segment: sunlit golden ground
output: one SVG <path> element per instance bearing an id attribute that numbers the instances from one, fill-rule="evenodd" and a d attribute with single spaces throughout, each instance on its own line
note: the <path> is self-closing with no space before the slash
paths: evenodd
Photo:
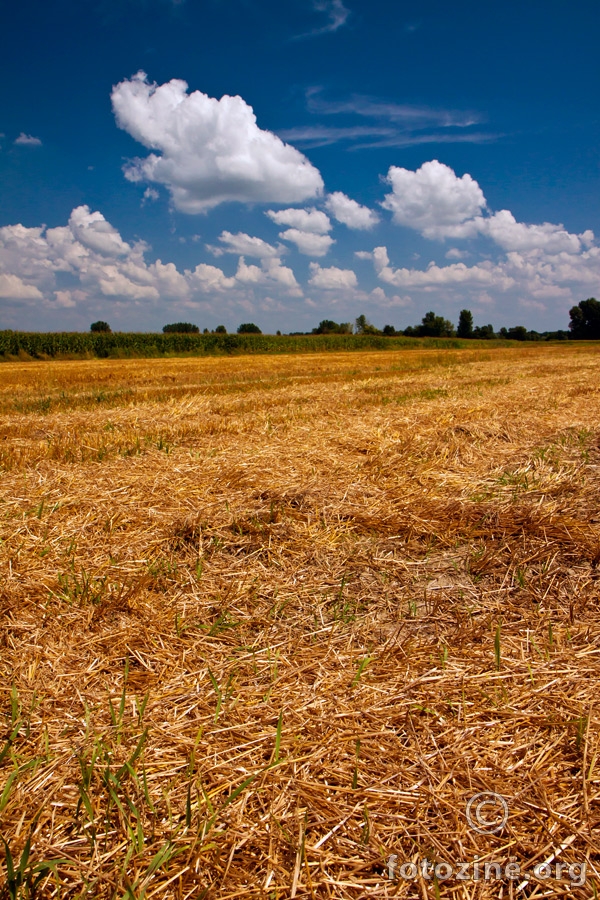
<path id="1" fill-rule="evenodd" d="M 416 351 L 243 358 L 7 364 L 0 366 L 1 661 L 0 858 L 6 896 L 37 897 L 90 898 L 284 898 L 596 896 L 600 865 L 598 735 L 600 658 L 597 568 L 600 557 L 600 348 L 581 344 L 464 351 Z M 388 856 L 410 863 L 517 862 L 524 873 L 546 860 L 565 863 L 560 880 L 488 882 L 426 877 L 389 881 Z M 483 835 L 468 827 L 466 800 L 484 789 L 504 795 L 510 814 L 504 831 Z"/>

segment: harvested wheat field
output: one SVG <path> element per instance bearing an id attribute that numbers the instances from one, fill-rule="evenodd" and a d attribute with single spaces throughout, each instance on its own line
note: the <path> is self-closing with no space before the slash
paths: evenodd
<path id="1" fill-rule="evenodd" d="M 364 352 L 299 356 L 4 364 L 0 367 L 1 563 L 0 877 L 5 897 L 132 898 L 596 897 L 600 878 L 599 801 L 600 645 L 600 346 L 569 344 L 455 351 Z"/>

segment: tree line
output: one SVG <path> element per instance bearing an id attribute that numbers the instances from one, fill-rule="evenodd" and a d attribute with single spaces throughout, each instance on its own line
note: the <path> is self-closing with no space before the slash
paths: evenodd
<path id="1" fill-rule="evenodd" d="M 199 334 L 200 330 L 199 326 L 195 324 L 186 322 L 178 322 L 163 326 L 162 331 L 166 334 Z M 90 329 L 91 333 L 100 333 L 111 334 L 112 330 L 109 324 L 104 321 L 98 321 L 91 324 Z M 237 334 L 262 334 L 261 329 L 253 323 L 242 323 L 237 330 Z M 223 325 L 218 325 L 215 329 L 211 331 L 207 328 L 203 328 L 203 334 L 227 334 L 227 328 Z"/>
<path id="2" fill-rule="evenodd" d="M 398 330 L 394 326 L 387 324 L 380 330 L 368 321 L 365 315 L 359 316 L 354 323 L 337 323 L 331 320 L 322 320 L 317 327 L 312 329 L 312 334 L 365 334 L 389 336 L 422 337 L 454 337 L 479 340 L 504 339 L 523 341 L 558 340 L 600 340 L 600 302 L 594 298 L 590 298 L 571 308 L 569 330 L 562 330 L 538 332 L 519 325 L 507 328 L 503 327 L 496 332 L 492 324 L 474 325 L 472 312 L 467 309 L 460 310 L 458 324 L 456 328 L 452 322 L 432 311 L 426 313 L 419 324 Z"/>
<path id="3" fill-rule="evenodd" d="M 380 331 L 362 313 L 355 321 L 338 323 L 329 319 L 324 319 L 310 332 L 290 332 L 291 337 L 305 334 L 320 335 L 376 335 L 388 337 L 400 336 L 409 337 L 429 337 L 489 340 L 497 338 L 522 341 L 563 340 L 600 340 L 600 302 L 594 298 L 590 298 L 571 308 L 569 330 L 543 331 L 528 330 L 525 326 L 501 327 L 497 333 L 492 324 L 474 325 L 472 312 L 466 308 L 460 311 L 457 325 L 432 311 L 426 313 L 419 324 L 399 330 L 387 323 Z M 192 323 L 181 322 L 165 325 L 162 330 L 164 334 L 200 334 L 200 327 Z M 255 323 L 242 323 L 237 329 L 237 334 L 262 334 L 261 330 Z M 92 322 L 90 330 L 95 333 L 111 333 L 110 325 L 105 321 Z M 219 325 L 212 331 L 204 327 L 202 334 L 228 334 L 225 325 Z"/>
<path id="4" fill-rule="evenodd" d="M 317 327 L 312 329 L 312 334 L 348 334 L 377 335 L 389 337 L 399 336 L 421 338 L 427 337 L 489 340 L 497 338 L 522 341 L 545 340 L 566 340 L 571 335 L 566 331 L 540 332 L 527 330 L 526 326 L 503 327 L 496 333 L 492 324 L 474 326 L 472 311 L 463 308 L 460 313 L 457 327 L 450 321 L 432 311 L 426 313 L 419 324 L 398 330 L 393 325 L 387 324 L 380 330 L 370 323 L 364 314 L 359 316 L 354 323 L 337 323 L 331 320 L 322 320 Z"/>

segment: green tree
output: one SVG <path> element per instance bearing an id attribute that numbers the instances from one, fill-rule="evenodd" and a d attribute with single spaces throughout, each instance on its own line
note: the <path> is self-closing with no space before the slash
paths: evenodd
<path id="1" fill-rule="evenodd" d="M 368 325 L 368 322 L 365 315 L 362 314 L 356 318 L 355 323 L 355 330 L 357 334 L 364 334 L 366 329 Z"/>
<path id="2" fill-rule="evenodd" d="M 252 334 L 250 333 L 258 334 L 262 334 L 261 330 L 258 326 L 253 323 L 244 323 L 239 326 L 237 330 L 237 334 Z"/>
<path id="3" fill-rule="evenodd" d="M 325 319 L 321 321 L 317 327 L 312 330 L 312 334 L 328 334 L 337 333 L 339 328 L 339 324 L 332 320 Z"/>
<path id="4" fill-rule="evenodd" d="M 393 325 L 385 324 L 383 330 L 382 329 L 382 334 L 386 336 L 393 336 L 397 334 L 395 327 Z"/>
<path id="5" fill-rule="evenodd" d="M 571 335 L 574 339 L 587 340 L 600 340 L 600 302 L 594 298 L 589 298 L 581 302 L 570 310 L 570 323 L 569 327 Z"/>
<path id="6" fill-rule="evenodd" d="M 356 318 L 355 323 L 355 330 L 356 334 L 379 334 L 378 329 L 369 322 L 364 314 L 362 314 Z"/>
<path id="7" fill-rule="evenodd" d="M 466 309 L 460 310 L 457 332 L 457 336 L 460 338 L 464 338 L 469 339 L 473 337 L 473 317 L 471 311 Z"/>
<path id="8" fill-rule="evenodd" d="M 227 330 L 225 326 L 223 325 L 218 325 L 215 330 L 215 333 L 220 334 L 226 334 Z"/>
<path id="9" fill-rule="evenodd" d="M 488 325 L 479 326 L 475 327 L 473 331 L 473 337 L 478 339 L 485 340 L 489 340 L 495 337 L 494 329 L 492 324 L 486 324 Z"/>
<path id="10" fill-rule="evenodd" d="M 91 324 L 90 331 L 94 333 L 111 333 L 111 329 L 110 325 L 106 322 L 101 320 Z"/>
<path id="11" fill-rule="evenodd" d="M 453 324 L 441 316 L 437 316 L 433 311 L 428 311 L 423 318 L 421 325 L 417 327 L 417 334 L 421 337 L 449 337 L 454 336 L 455 332 Z"/>
<path id="12" fill-rule="evenodd" d="M 339 334 L 352 333 L 352 327 L 350 323 L 338 323 L 332 320 L 325 319 L 321 321 L 317 327 L 312 329 L 312 334 Z"/>
<path id="13" fill-rule="evenodd" d="M 527 341 L 527 330 L 525 326 L 516 326 L 508 329 L 507 337 L 512 340 L 523 341 Z"/>
<path id="14" fill-rule="evenodd" d="M 180 323 L 175 323 L 166 325 L 162 328 L 163 333 L 199 333 L 199 328 L 196 324 L 179 322 Z"/>

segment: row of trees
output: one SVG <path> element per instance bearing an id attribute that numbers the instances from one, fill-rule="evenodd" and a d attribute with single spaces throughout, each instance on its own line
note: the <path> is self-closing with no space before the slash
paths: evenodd
<path id="1" fill-rule="evenodd" d="M 500 338 L 522 341 L 555 340 L 565 340 L 569 338 L 581 340 L 600 340 L 600 302 L 593 297 L 581 302 L 570 310 L 569 332 L 563 330 L 540 333 L 520 325 L 508 328 L 502 327 L 497 334 L 491 324 L 474 326 L 472 311 L 466 309 L 460 310 L 458 326 L 431 310 L 423 316 L 421 323 L 401 330 L 387 324 L 380 330 L 368 321 L 364 314 L 357 317 L 354 323 L 348 322 L 339 323 L 328 319 L 322 320 L 317 327 L 312 329 L 312 334 L 356 334 L 417 337 L 454 337 L 485 340 Z M 164 333 L 197 334 L 201 331 L 198 326 L 191 323 L 180 322 L 166 325 L 162 329 Z M 237 334 L 262 334 L 261 330 L 255 323 L 243 323 L 237 329 Z M 108 322 L 99 321 L 91 324 L 91 331 L 98 333 L 112 333 Z M 212 333 L 226 334 L 227 330 L 224 325 L 218 325 Z M 202 333 L 209 334 L 209 329 L 205 328 Z"/>
<path id="2" fill-rule="evenodd" d="M 200 330 L 198 326 L 193 323 L 181 323 L 168 324 L 163 327 L 163 333 L 191 333 L 198 334 Z M 262 334 L 261 329 L 253 323 L 244 323 L 239 326 L 237 330 L 237 334 L 245 334 L 249 333 Z M 212 333 L 219 334 L 226 334 L 228 329 L 223 325 L 218 325 L 211 333 L 208 328 L 204 328 L 203 333 L 206 334 Z"/>
<path id="3" fill-rule="evenodd" d="M 498 338 L 524 341 L 552 339 L 556 340 L 567 339 L 570 335 L 565 331 L 539 333 L 527 330 L 523 325 L 509 328 L 501 328 L 497 334 L 491 324 L 474 326 L 471 310 L 464 309 L 460 313 L 457 327 L 450 321 L 432 311 L 425 313 L 420 324 L 398 330 L 392 325 L 386 325 L 380 330 L 370 323 L 364 314 L 355 319 L 354 327 L 351 323 L 337 323 L 331 320 L 322 320 L 317 327 L 312 330 L 312 334 L 364 334 L 390 336 L 425 337 L 457 337 L 465 339 L 488 340 Z"/>
<path id="4" fill-rule="evenodd" d="M 577 339 L 600 340 L 600 302 L 592 297 L 571 308 L 569 331 L 564 330 L 539 332 L 519 325 L 508 328 L 503 327 L 496 333 L 492 324 L 474 326 L 472 311 L 465 309 L 460 311 L 457 328 L 450 321 L 432 311 L 426 313 L 420 324 L 397 331 L 393 325 L 386 325 L 380 330 L 370 323 L 364 314 L 355 319 L 354 327 L 351 323 L 337 323 L 331 320 L 322 320 L 317 327 L 312 329 L 313 334 L 376 334 L 387 336 L 402 335 L 412 337 L 454 337 L 484 340 L 499 338 L 522 341 L 557 340 Z"/>
<path id="5" fill-rule="evenodd" d="M 164 334 L 199 334 L 201 329 L 195 324 L 184 322 L 165 325 L 162 330 Z M 237 330 L 237 334 L 250 334 L 248 333 L 262 334 L 261 329 L 253 323 L 244 323 L 239 326 Z M 91 333 L 112 333 L 110 325 L 104 321 L 98 321 L 91 324 L 90 329 Z M 223 325 L 218 325 L 211 333 L 207 327 L 203 329 L 203 334 L 227 334 L 227 328 Z"/>

